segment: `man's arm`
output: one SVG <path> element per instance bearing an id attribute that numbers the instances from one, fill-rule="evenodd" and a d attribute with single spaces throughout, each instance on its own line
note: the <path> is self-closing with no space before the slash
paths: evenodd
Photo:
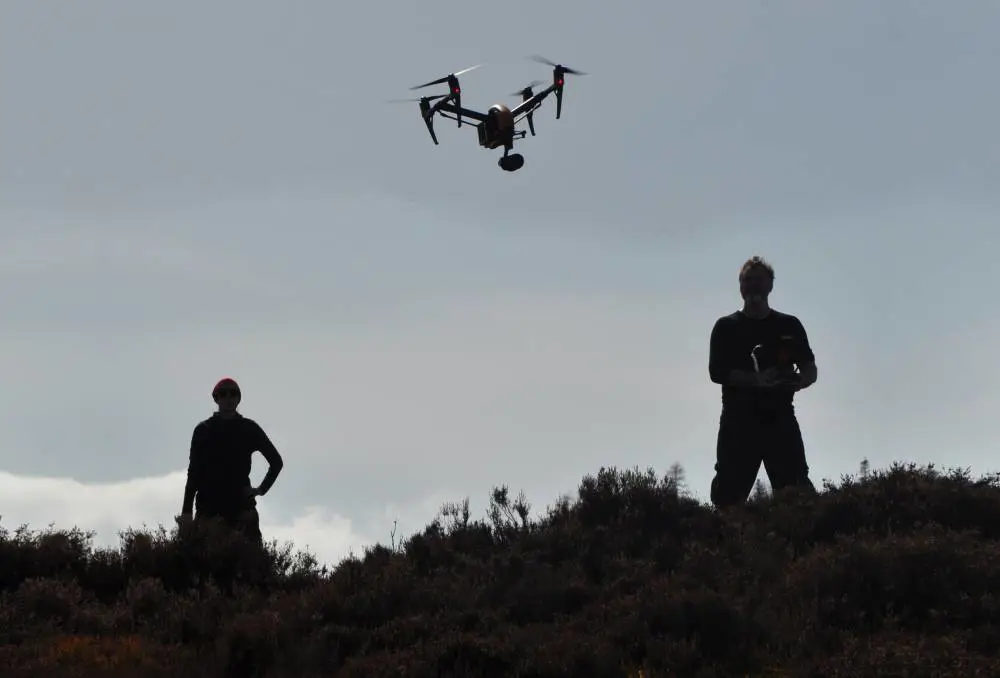
<path id="1" fill-rule="evenodd" d="M 809 341 L 807 333 L 802 323 L 797 317 L 792 317 L 792 323 L 794 332 L 799 344 L 796 364 L 799 370 L 799 378 L 794 385 L 797 391 L 807 388 L 815 383 L 818 377 L 818 372 L 815 360 L 815 356 Z"/>
<path id="2" fill-rule="evenodd" d="M 761 382 L 758 373 L 733 367 L 732 347 L 724 318 L 720 318 L 714 325 L 711 333 L 710 342 L 709 372 L 711 381 L 716 384 L 747 388 L 760 386 Z"/>
<path id="3" fill-rule="evenodd" d="M 283 460 L 280 454 L 272 442 L 260 426 L 254 423 L 258 440 L 257 447 L 267 461 L 269 466 L 266 474 L 259 486 L 256 493 L 260 496 L 264 495 L 268 492 L 275 482 L 283 467 Z"/>
<path id="4" fill-rule="evenodd" d="M 810 362 L 799 364 L 799 371 L 800 375 L 798 383 L 796 385 L 797 389 L 800 390 L 807 388 L 815 383 L 818 377 L 818 370 L 815 362 L 811 361 Z"/>
<path id="5" fill-rule="evenodd" d="M 195 427 L 192 437 L 189 455 L 189 461 L 181 515 L 192 515 L 194 499 L 200 487 L 201 475 L 202 443 L 202 428 L 200 425 Z"/>
<path id="6" fill-rule="evenodd" d="M 729 344 L 724 319 L 720 318 L 715 323 L 710 334 L 709 369 L 710 378 L 713 383 L 724 385 L 729 383 L 731 368 Z"/>

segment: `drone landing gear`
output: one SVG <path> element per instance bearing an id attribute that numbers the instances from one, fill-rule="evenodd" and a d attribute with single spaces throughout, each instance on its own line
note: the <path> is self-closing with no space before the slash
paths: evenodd
<path id="1" fill-rule="evenodd" d="M 521 168 L 524 164 L 524 157 L 519 153 L 509 154 L 505 151 L 504 155 L 498 160 L 498 164 L 504 171 L 512 172 Z"/>

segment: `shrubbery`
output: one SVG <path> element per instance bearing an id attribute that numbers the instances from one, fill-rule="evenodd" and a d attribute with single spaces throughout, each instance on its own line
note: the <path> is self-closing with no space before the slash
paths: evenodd
<path id="1" fill-rule="evenodd" d="M 995 478 L 973 479 L 966 473 L 896 466 L 885 471 L 826 485 L 819 494 L 756 498 L 744 507 L 722 514 L 687 497 L 679 487 L 677 469 L 661 479 L 652 472 L 605 470 L 583 480 L 575 500 L 565 498 L 535 522 L 523 497 L 511 499 L 505 487 L 494 490 L 486 520 L 471 520 L 467 502 L 447 506 L 426 529 L 397 545 L 373 547 L 327 571 L 309 554 L 271 544 L 263 552 L 213 526 L 192 525 L 181 531 L 127 532 L 118 549 L 94 549 L 83 532 L 0 530 L 0 659 L 4 677 L 119 676 L 522 676 L 674 676 L 1000 676 L 1000 485 Z"/>

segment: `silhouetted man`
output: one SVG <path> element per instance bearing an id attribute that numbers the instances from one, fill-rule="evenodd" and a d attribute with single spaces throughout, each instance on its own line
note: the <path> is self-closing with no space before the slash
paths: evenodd
<path id="1" fill-rule="evenodd" d="M 218 382 L 211 393 L 219 409 L 212 416 L 196 425 L 192 436 L 188 469 L 181 518 L 190 518 L 193 504 L 197 503 L 197 519 L 220 517 L 230 526 L 241 531 L 258 542 L 262 541 L 255 498 L 267 494 L 283 467 L 282 457 L 260 426 L 253 420 L 243 416 L 236 411 L 241 399 L 241 389 L 233 379 L 225 378 Z M 268 462 L 269 468 L 259 487 L 255 488 L 250 483 L 251 460 L 254 451 L 260 451 Z"/>
<path id="2" fill-rule="evenodd" d="M 818 379 L 815 358 L 803 326 L 796 316 L 779 312 L 769 307 L 768 298 L 773 288 L 774 270 L 766 261 L 756 256 L 745 262 L 738 275 L 744 304 L 742 309 L 718 319 L 711 332 L 709 367 L 711 381 L 722 386 L 722 410 L 718 432 L 716 474 L 711 485 L 711 501 L 720 508 L 745 502 L 754 486 L 761 462 L 775 491 L 794 485 L 816 490 L 809 479 L 802 434 L 792 405 L 795 392 L 810 386 Z"/>

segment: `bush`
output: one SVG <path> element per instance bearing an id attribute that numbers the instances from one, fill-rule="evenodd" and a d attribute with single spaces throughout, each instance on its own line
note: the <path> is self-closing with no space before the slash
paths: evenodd
<path id="1" fill-rule="evenodd" d="M 492 492 L 486 520 L 471 520 L 467 501 L 447 505 L 425 530 L 389 547 L 379 544 L 329 570 L 318 567 L 314 556 L 272 543 L 261 549 L 216 525 L 192 525 L 180 531 L 125 532 L 118 549 L 94 549 L 86 532 L 0 530 L 0 664 L 12 667 L 4 676 L 371 676 L 375 675 L 446 676 L 717 676 L 1000 675 L 1000 488 L 995 477 L 973 480 L 965 473 L 897 465 L 887 470 L 826 484 L 817 495 L 761 493 L 743 507 L 721 513 L 684 495 L 677 467 L 661 478 L 651 471 L 605 469 L 583 479 L 575 499 L 563 498 L 536 521 L 530 520 L 527 500 L 500 486 Z"/>

